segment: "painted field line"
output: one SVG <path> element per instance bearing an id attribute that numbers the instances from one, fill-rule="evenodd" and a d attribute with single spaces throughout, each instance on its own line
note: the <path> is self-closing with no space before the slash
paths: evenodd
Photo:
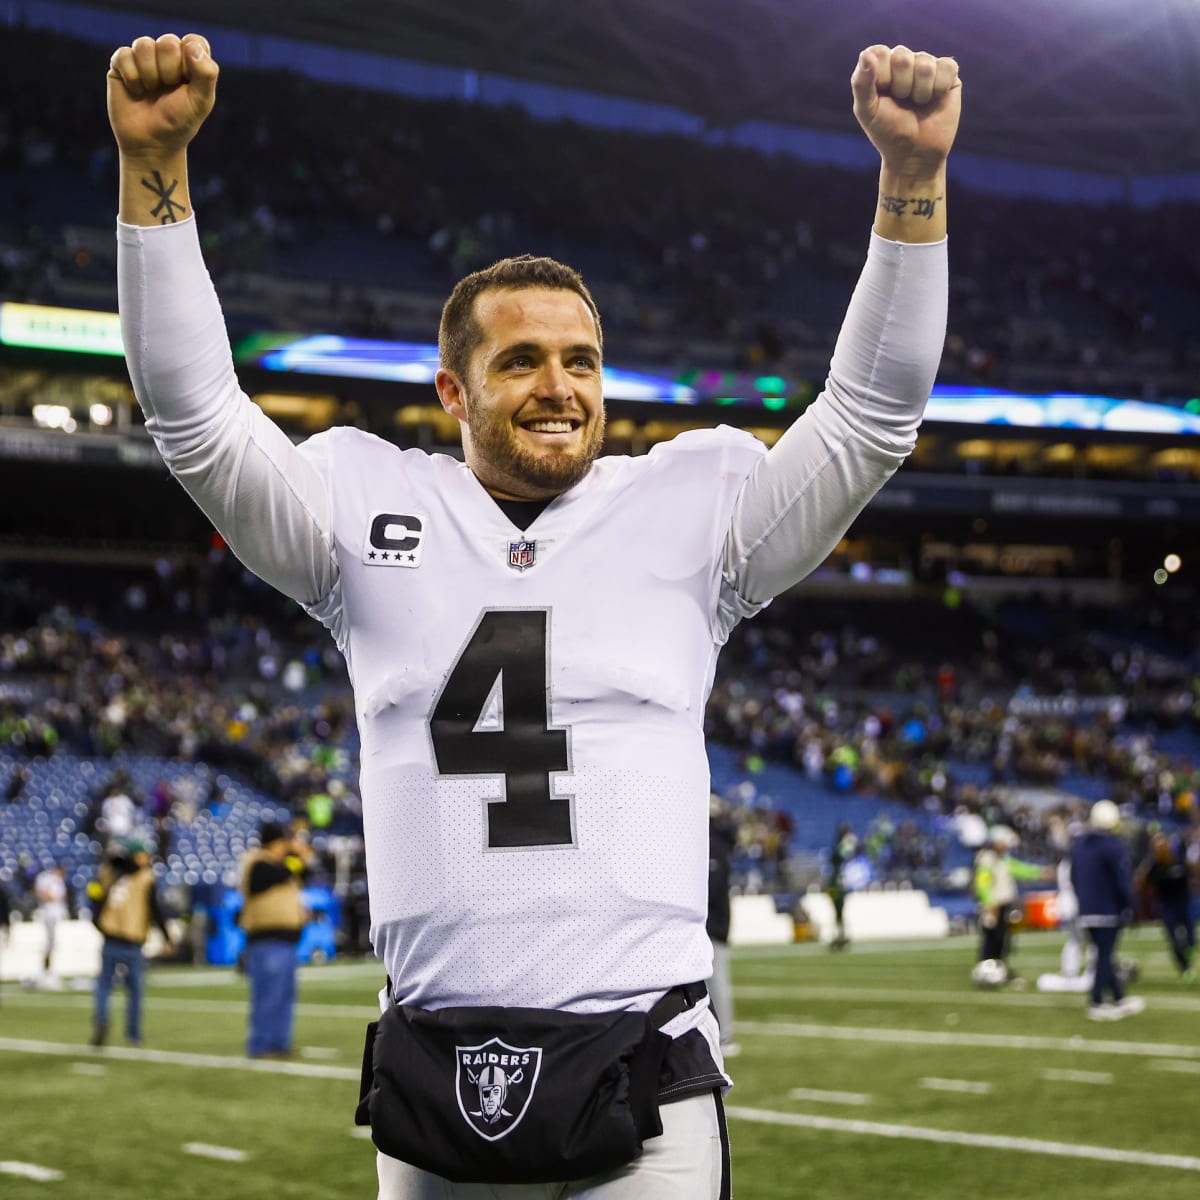
<path id="1" fill-rule="evenodd" d="M 199 1000 L 155 996 L 151 1002 L 155 1010 L 245 1016 L 248 1006 L 246 1000 Z M 361 1006 L 311 1003 L 297 1003 L 294 1010 L 297 1015 L 334 1019 L 347 1019 L 364 1022 L 377 1019 L 379 1015 L 378 1005 L 371 1000 Z M 94 1001 L 88 997 L 57 996 L 14 994 L 10 997 L 6 993 L 5 1004 L 12 1003 L 29 1007 L 56 1007 L 91 1010 Z"/>
<path id="2" fill-rule="evenodd" d="M 1057 1142 L 902 1125 L 729 1106 L 725 1111 L 731 1119 L 832 1132 L 995 1149 L 1009 1151 L 1200 1172 L 1200 1158 L 1186 1156 L 1122 1150 L 1109 1147 Z"/>
<path id="3" fill-rule="evenodd" d="M 340 1051 L 335 1048 L 316 1046 L 303 1046 L 299 1052 L 302 1058 L 314 1060 L 330 1060 L 340 1057 Z"/>
<path id="4" fill-rule="evenodd" d="M 1200 1060 L 1200 1045 L 1187 1045 L 1086 1039 L 1078 1035 L 1066 1038 L 1056 1038 L 1019 1035 L 979 1034 L 794 1023 L 782 1019 L 768 1022 L 736 1021 L 735 1028 L 738 1033 L 829 1040 L 878 1042 L 889 1044 L 930 1045 L 1054 1051 Z"/>
<path id="5" fill-rule="evenodd" d="M 1151 1069 L 1164 1071 L 1193 1074 L 1200 1074 L 1200 1063 L 1188 1061 L 1158 1060 L 1148 1064 Z"/>
<path id="6" fill-rule="evenodd" d="M 1059 1082 L 1067 1082 L 1097 1085 L 1111 1085 L 1114 1081 L 1113 1074 L 1106 1072 L 1094 1072 L 1066 1069 L 1056 1069 L 1048 1068 L 1039 1072 L 1041 1078 L 1048 1081 Z"/>
<path id="7" fill-rule="evenodd" d="M 355 1068 L 277 1060 L 248 1059 L 234 1056 L 220 1056 L 116 1046 L 98 1049 L 83 1045 L 12 1038 L 0 1038 L 0 1052 L 36 1054 L 56 1056 L 84 1057 L 231 1070 L 358 1081 L 362 1072 Z"/>
<path id="8" fill-rule="evenodd" d="M 830 1091 L 801 1088 L 790 1089 L 789 1095 L 793 1099 L 847 1105 L 864 1105 L 870 1102 L 871 1098 L 869 1094 L 837 1091 Z"/>
<path id="9" fill-rule="evenodd" d="M 915 939 L 881 940 L 854 942 L 853 949 L 855 955 L 922 953 L 932 951 L 952 951 L 970 956 L 973 950 L 964 950 L 967 943 L 947 938 L 932 939 Z M 776 958 L 829 957 L 829 944 L 812 942 L 807 943 L 760 946 L 735 946 L 730 949 L 735 960 L 760 960 Z"/>
<path id="10" fill-rule="evenodd" d="M 39 1182 L 56 1182 L 62 1180 L 65 1175 L 60 1171 L 29 1163 L 17 1161 L 0 1161 L 0 1174 L 5 1174 L 27 1178 Z"/>
<path id="11" fill-rule="evenodd" d="M 990 1094 L 993 1086 L 987 1082 L 970 1080 L 934 1077 L 922 1077 L 919 1081 L 919 1086 L 927 1090 L 984 1095 Z"/>
<path id="12" fill-rule="evenodd" d="M 77 1075 L 90 1076 L 104 1076 L 107 1072 L 107 1068 L 103 1065 L 98 1063 L 82 1062 L 77 1062 L 70 1065 L 70 1072 Z"/>
<path id="13" fill-rule="evenodd" d="M 203 986 L 244 985 L 245 979 L 231 967 L 155 968 L 147 973 L 147 985 L 156 989 L 183 988 Z M 303 966 L 298 969 L 298 977 L 302 982 L 319 983 L 325 981 L 332 983 L 355 979 L 371 979 L 379 986 L 383 985 L 386 972 L 381 962 L 353 963 Z"/>
<path id="14" fill-rule="evenodd" d="M 882 1002 L 898 1004 L 948 1004 L 960 1007 L 986 1006 L 1060 1008 L 1078 1008 L 1082 1013 L 1084 993 L 1018 993 L 999 990 L 972 992 L 871 988 L 824 986 L 804 986 L 734 985 L 735 997 L 749 999 L 784 1000 L 797 999 Z M 1152 1002 L 1156 1009 L 1200 1013 L 1200 997 L 1172 996 L 1154 996 Z"/>
<path id="15" fill-rule="evenodd" d="M 230 1162 L 245 1162 L 248 1157 L 247 1153 L 239 1149 L 199 1142 L 190 1142 L 182 1145 L 183 1152 L 192 1155 Z"/>

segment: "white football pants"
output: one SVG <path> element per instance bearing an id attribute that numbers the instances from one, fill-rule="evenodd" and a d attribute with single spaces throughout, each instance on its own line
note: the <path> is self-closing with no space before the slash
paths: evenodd
<path id="1" fill-rule="evenodd" d="M 660 1106 L 664 1134 L 647 1141 L 641 1158 L 609 1175 L 571 1183 L 500 1185 L 450 1182 L 378 1152 L 379 1200 L 730 1200 L 728 1145 L 724 1114 L 712 1092 Z"/>

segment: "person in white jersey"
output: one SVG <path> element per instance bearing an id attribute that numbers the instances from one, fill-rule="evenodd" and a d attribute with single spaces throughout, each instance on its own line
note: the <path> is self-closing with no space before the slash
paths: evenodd
<path id="1" fill-rule="evenodd" d="M 730 1194 L 718 1031 L 704 989 L 713 954 L 705 933 L 708 779 L 702 724 L 717 654 L 733 628 L 822 562 L 860 510 L 910 453 L 942 351 L 947 305 L 946 162 L 959 120 L 961 92 L 955 60 L 877 44 L 861 53 L 851 79 L 854 113 L 883 160 L 868 255 L 820 397 L 769 451 L 749 434 L 724 427 L 684 434 L 640 457 L 598 457 L 604 432 L 601 319 L 579 275 L 547 258 L 510 259 L 460 282 L 443 310 L 436 391 L 461 424 L 464 460 L 400 448 L 353 428 L 333 428 L 296 447 L 238 387 L 217 298 L 204 268 L 188 189 L 186 148 L 215 102 L 218 68 L 204 37 L 140 38 L 114 53 L 108 79 L 109 115 L 120 152 L 119 281 L 122 328 L 133 385 L 163 459 L 247 566 L 326 624 L 348 662 L 358 720 L 373 943 L 389 974 L 359 1114 L 373 1126 L 382 1200 L 479 1197 L 686 1200 Z"/>
<path id="2" fill-rule="evenodd" d="M 44 868 L 37 876 L 34 887 L 37 904 L 37 916 L 43 925 L 45 933 L 45 949 L 43 959 L 42 985 L 56 987 L 59 981 L 53 966 L 57 929 L 68 917 L 68 891 L 64 868 L 57 866 Z"/>

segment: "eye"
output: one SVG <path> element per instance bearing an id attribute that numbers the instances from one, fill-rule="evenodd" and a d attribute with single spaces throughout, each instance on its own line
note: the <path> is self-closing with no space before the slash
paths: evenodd
<path id="1" fill-rule="evenodd" d="M 507 361 L 505 365 L 505 370 L 525 370 L 531 368 L 533 364 L 531 358 L 527 355 L 518 355 Z"/>
<path id="2" fill-rule="evenodd" d="M 596 366 L 594 359 L 589 355 L 576 355 L 572 361 L 572 368 L 576 370 L 587 371 L 594 371 Z"/>

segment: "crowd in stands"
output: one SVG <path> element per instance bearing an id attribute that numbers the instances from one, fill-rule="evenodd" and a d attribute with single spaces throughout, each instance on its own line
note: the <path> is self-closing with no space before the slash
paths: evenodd
<path id="1" fill-rule="evenodd" d="M 879 878 L 930 885 L 945 879 L 948 856 L 972 829 L 1004 823 L 1019 831 L 1025 856 L 1052 862 L 1062 842 L 1054 821 L 1068 820 L 1098 796 L 1110 796 L 1140 821 L 1200 829 L 1200 665 L 1194 639 L 1174 633 L 1174 615 L 1157 624 L 1174 653 L 1155 648 L 1130 614 L 1108 619 L 1026 604 L 995 613 L 940 612 L 925 603 L 849 604 L 785 597 L 736 630 L 725 652 L 706 715 L 707 736 L 740 756 L 741 778 L 722 798 L 739 822 L 740 886 L 787 891 L 791 855 L 821 848 L 797 844 L 797 805 L 787 794 L 768 795 L 757 783 L 766 765 L 783 764 L 828 796 L 898 803 L 904 816 L 881 815 L 857 832 Z M 33 623 L 24 620 L 60 582 L 52 569 L 0 576 L 0 757 L 16 762 L 1 802 L 20 805 L 29 762 L 64 751 L 91 756 L 154 755 L 230 770 L 310 823 L 316 837 L 361 835 L 361 812 L 355 786 L 357 738 L 343 665 L 321 628 L 253 581 L 227 551 L 215 550 L 201 567 L 109 573 L 105 588 L 92 576 L 80 591 L 106 602 L 47 605 Z M 174 825 L 221 806 L 219 785 L 204 792 L 158 784 L 137 797 L 138 821 L 167 845 Z M 119 774 L 90 795 L 89 833 L 112 824 L 104 804 L 132 790 Z M 146 609 L 169 615 L 170 629 L 147 630 Z M 940 638 L 925 643 L 911 634 L 937 619 Z"/>
<path id="2" fill-rule="evenodd" d="M 226 300 L 234 300 L 247 270 L 324 281 L 342 333 L 429 337 L 433 330 L 399 328 L 369 287 L 383 284 L 442 296 L 462 273 L 506 254 L 534 249 L 572 261 L 593 283 L 605 316 L 612 355 L 638 358 L 643 343 L 683 355 L 692 338 L 731 348 L 726 361 L 678 363 L 682 366 L 781 368 L 798 355 L 826 357 L 863 255 L 874 184 L 869 175 L 699 139 L 537 121 L 519 109 L 410 98 L 321 83 L 279 71 L 254 73 L 231 68 L 222 74 L 220 103 L 194 147 L 191 185 L 210 263 Z M 999 197 L 955 188 L 951 321 L 942 378 L 1004 385 L 1021 368 L 1056 367 L 1063 386 L 1122 387 L 1195 366 L 1191 314 L 1200 266 L 1200 208 L 1180 203 L 1150 211 Z M 0 51 L 0 285 L 7 297 L 54 303 L 80 281 L 100 292 L 112 281 L 112 260 L 59 234 L 64 227 L 111 230 L 117 163 L 98 90 L 106 59 L 91 43 L 9 28 Z"/>

